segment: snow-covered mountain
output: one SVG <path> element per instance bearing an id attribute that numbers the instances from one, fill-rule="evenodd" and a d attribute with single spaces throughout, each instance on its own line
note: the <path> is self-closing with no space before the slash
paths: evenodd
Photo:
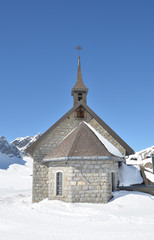
<path id="1" fill-rule="evenodd" d="M 154 146 L 152 146 L 150 147 L 145 149 L 135 153 L 136 154 L 129 155 L 126 159 L 126 163 L 129 164 L 144 166 L 146 168 L 147 168 L 152 171 L 153 168 L 152 163 L 152 154 L 154 154 Z"/>
<path id="2" fill-rule="evenodd" d="M 148 158 L 151 158 L 151 155 L 154 154 L 154 146 L 150 146 L 152 147 L 147 148 L 135 153 L 136 154 L 129 155 L 127 159 L 127 161 L 136 161 L 140 162 Z"/>
<path id="3" fill-rule="evenodd" d="M 8 142 L 4 136 L 0 137 L 0 169 L 7 169 L 13 164 L 18 164 L 23 165 L 25 164 L 25 160 L 22 158 L 24 157 L 26 148 L 28 147 L 41 136 L 41 133 L 38 134 L 34 136 L 20 137 L 9 143 Z"/>
<path id="4" fill-rule="evenodd" d="M 15 157 L 19 158 L 21 157 L 21 153 L 19 149 L 14 145 L 10 143 L 8 143 L 8 142 L 4 136 L 3 136 L 1 137 L 0 138 L 0 152 L 3 154 L 5 154 L 9 156 L 10 157 Z"/>
<path id="5" fill-rule="evenodd" d="M 12 141 L 11 144 L 17 147 L 21 152 L 25 153 L 26 148 L 30 146 L 34 142 L 43 134 L 41 133 L 36 134 L 38 135 L 33 136 L 19 137 Z"/>

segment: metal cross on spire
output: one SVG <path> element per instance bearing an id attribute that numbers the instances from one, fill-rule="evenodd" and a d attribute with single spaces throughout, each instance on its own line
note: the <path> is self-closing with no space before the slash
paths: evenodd
<path id="1" fill-rule="evenodd" d="M 74 48 L 79 52 L 79 58 L 80 56 L 80 50 L 84 49 L 79 45 Z"/>

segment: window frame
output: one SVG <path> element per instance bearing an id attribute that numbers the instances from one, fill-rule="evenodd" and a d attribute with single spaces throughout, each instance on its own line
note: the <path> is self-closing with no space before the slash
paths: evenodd
<path id="1" fill-rule="evenodd" d="M 59 197 L 63 195 L 63 172 L 61 171 L 56 171 L 55 174 L 55 196 Z M 58 188 L 58 184 L 57 179 L 59 172 L 61 175 L 61 189 L 60 194 L 57 192 L 59 191 Z"/>
<path id="2" fill-rule="evenodd" d="M 111 174 L 111 190 L 112 192 L 116 190 L 116 176 L 115 171 L 112 171 Z"/>

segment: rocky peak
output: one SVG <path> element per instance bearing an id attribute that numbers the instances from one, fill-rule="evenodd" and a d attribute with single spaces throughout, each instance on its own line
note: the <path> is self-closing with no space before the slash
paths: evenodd
<path id="1" fill-rule="evenodd" d="M 19 149 L 15 146 L 13 144 L 9 143 L 8 142 L 4 136 L 1 136 L 0 139 L 0 152 L 4 154 L 6 154 L 10 157 L 14 157 L 14 156 L 19 158 L 21 157 L 21 153 Z"/>
<path id="2" fill-rule="evenodd" d="M 26 148 L 27 148 L 34 142 L 43 134 L 41 133 L 38 134 L 34 136 L 30 136 L 22 137 L 17 138 L 10 143 L 12 144 L 18 148 L 21 152 L 25 153 Z"/>

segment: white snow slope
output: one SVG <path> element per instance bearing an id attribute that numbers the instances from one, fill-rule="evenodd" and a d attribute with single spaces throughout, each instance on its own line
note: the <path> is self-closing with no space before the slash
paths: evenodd
<path id="1" fill-rule="evenodd" d="M 10 168 L 8 167 L 12 164 L 20 164 L 24 165 L 25 163 L 25 161 L 21 158 L 19 158 L 14 156 L 10 157 L 8 154 L 4 154 L 0 152 L 0 169 L 5 169 Z"/>
<path id="2" fill-rule="evenodd" d="M 135 184 L 141 184 L 143 182 L 143 178 L 141 177 L 140 170 L 138 166 L 134 167 L 136 166 L 129 166 L 124 163 L 122 163 L 119 169 L 119 185 L 122 186 L 129 186 Z"/>
<path id="3" fill-rule="evenodd" d="M 130 155 L 128 156 L 126 160 L 126 163 L 130 165 L 138 166 L 142 166 L 145 170 L 144 171 L 145 174 L 147 179 L 149 179 L 153 184 L 154 182 L 154 177 L 152 163 L 152 159 L 151 157 L 153 153 L 154 155 L 154 146 L 152 146 L 148 148 L 135 153 L 136 154 Z"/>
<path id="4" fill-rule="evenodd" d="M 114 197 L 108 204 L 98 204 L 80 203 L 76 204 L 57 201 L 48 201 L 46 198 L 43 202 L 32 204 L 31 202 L 32 170 L 32 159 L 25 157 L 26 164 L 24 165 L 13 164 L 6 170 L 0 170 L 0 240 L 32 240 L 36 239 L 43 240 L 111 240 L 134 240 L 138 239 L 143 240 L 153 240 L 154 232 L 154 196 L 136 192 L 129 192 L 123 191 L 114 193 Z"/>

